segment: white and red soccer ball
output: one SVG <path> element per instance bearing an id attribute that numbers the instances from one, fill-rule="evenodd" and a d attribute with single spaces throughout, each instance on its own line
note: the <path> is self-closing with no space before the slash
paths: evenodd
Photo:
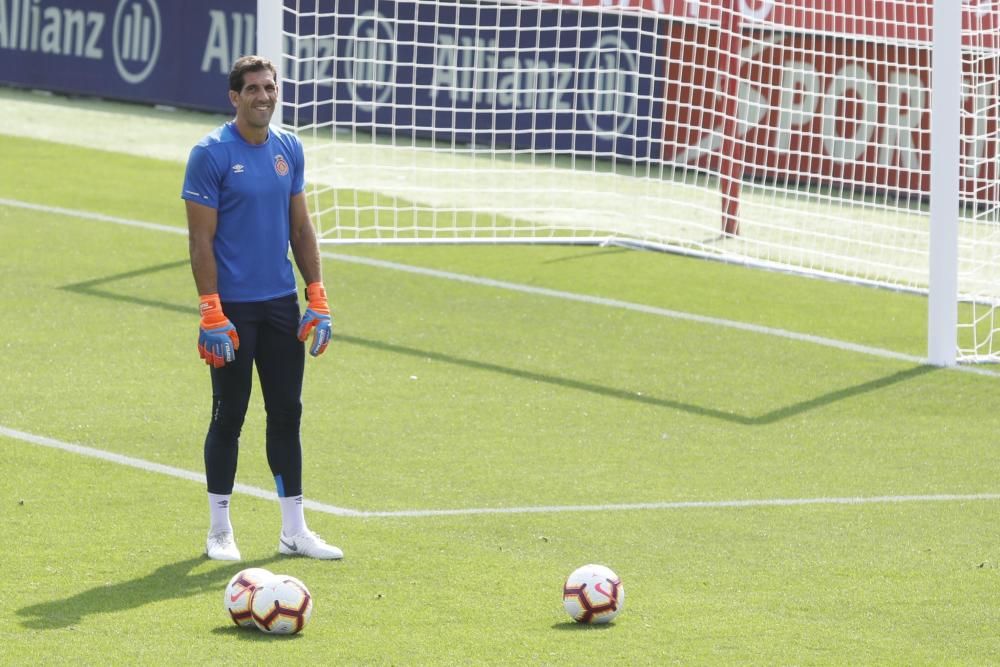
<path id="1" fill-rule="evenodd" d="M 302 630 L 311 617 L 313 606 L 312 596 L 304 584 L 296 578 L 289 575 L 274 575 L 263 583 L 255 588 L 251 597 L 251 613 L 253 621 L 257 628 L 266 633 L 273 634 L 294 634 Z"/>
<path id="2" fill-rule="evenodd" d="M 567 579 L 563 587 L 563 604 L 567 613 L 578 623 L 589 624 L 607 623 L 614 619 L 621 610 L 625 600 L 625 592 L 620 579 L 612 570 L 605 566 L 596 564 L 588 564 L 574 570 Z"/>
<path id="3" fill-rule="evenodd" d="M 264 568 L 248 568 L 239 572 L 231 578 L 226 588 L 224 600 L 225 608 L 236 625 L 243 627 L 254 627 L 251 610 L 251 600 L 254 589 L 275 575 Z"/>
<path id="4" fill-rule="evenodd" d="M 255 627 L 268 634 L 293 634 L 301 631 L 310 619 L 313 607 L 312 597 L 306 586 L 298 579 L 289 575 L 275 574 L 262 568 L 248 568 L 234 575 L 227 586 L 225 594 L 225 608 L 234 622 L 241 627 Z"/>

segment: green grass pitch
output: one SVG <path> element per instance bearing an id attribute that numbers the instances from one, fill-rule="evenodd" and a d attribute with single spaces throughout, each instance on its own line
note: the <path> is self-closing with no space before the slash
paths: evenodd
<path id="1" fill-rule="evenodd" d="M 996 375 L 934 369 L 906 360 L 924 355 L 926 304 L 921 298 L 647 252 L 575 247 L 328 247 L 324 270 L 335 314 L 335 339 L 324 358 L 307 360 L 303 432 L 307 499 L 358 513 L 307 512 L 310 526 L 347 552 L 341 563 L 278 557 L 279 510 L 273 499 L 234 495 L 233 520 L 245 561 L 237 566 L 204 559 L 207 505 L 203 483 L 38 444 L 45 438 L 200 474 L 210 399 L 208 373 L 196 354 L 197 308 L 184 234 L 87 218 L 90 213 L 183 229 L 182 164 L 0 134 L 0 198 L 42 206 L 1 205 L 0 445 L 3 449 L 0 501 L 7 545 L 0 612 L 0 664 L 719 665 L 987 665 L 999 657 L 998 411 Z M 223 588 L 238 568 L 257 565 L 303 579 L 316 597 L 313 619 L 302 634 L 283 640 L 233 626 L 222 609 Z M 607 564 L 623 578 L 626 608 L 609 628 L 576 627 L 561 609 L 561 585 L 568 572 L 589 561 Z M 264 457 L 262 405 L 256 387 L 241 446 L 238 483 L 273 491 Z M 388 262 L 653 307 L 653 313 L 399 270 Z M 755 331 L 666 316 L 666 310 L 761 327 Z M 778 335 L 782 331 L 844 342 L 840 348 Z M 862 353 L 850 346 L 887 350 L 902 357 Z M 345 255 L 385 261 L 382 265 L 345 261 Z"/>

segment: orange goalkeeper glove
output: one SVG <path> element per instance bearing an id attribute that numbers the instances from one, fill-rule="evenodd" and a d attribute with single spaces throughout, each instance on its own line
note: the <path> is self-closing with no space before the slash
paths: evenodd
<path id="1" fill-rule="evenodd" d="M 310 354 L 315 357 L 323 353 L 327 347 L 332 336 L 332 320 L 324 286 L 321 282 L 313 282 L 306 287 L 306 296 L 308 303 L 307 308 L 301 319 L 298 329 L 298 339 L 303 342 L 308 338 L 310 332 L 316 330 L 310 350 Z"/>
<path id="2" fill-rule="evenodd" d="M 200 296 L 200 307 L 201 317 L 198 344 L 199 353 L 205 363 L 216 368 L 220 368 L 235 359 L 235 352 L 239 347 L 239 339 L 236 329 L 222 311 L 220 299 L 217 293 Z"/>

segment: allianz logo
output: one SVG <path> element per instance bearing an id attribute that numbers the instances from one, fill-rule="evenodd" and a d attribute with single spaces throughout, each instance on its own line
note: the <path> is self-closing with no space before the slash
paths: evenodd
<path id="1" fill-rule="evenodd" d="M 0 49 L 4 49 L 95 60 L 104 60 L 107 41 L 104 33 L 107 28 L 111 30 L 111 50 L 116 70 L 122 79 L 131 84 L 138 84 L 147 79 L 158 61 L 162 39 L 162 24 L 157 0 L 118 0 L 113 16 L 102 10 L 79 8 L 80 0 L 0 0 Z M 97 2 L 98 6 L 111 2 Z"/>

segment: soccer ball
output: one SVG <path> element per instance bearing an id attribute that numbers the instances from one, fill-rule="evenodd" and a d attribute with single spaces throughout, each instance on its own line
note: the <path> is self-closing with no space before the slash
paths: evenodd
<path id="1" fill-rule="evenodd" d="M 225 589 L 224 606 L 235 624 L 242 627 L 254 627 L 250 605 L 252 594 L 255 588 L 274 576 L 270 571 L 262 568 L 247 568 L 234 575 Z"/>
<path id="2" fill-rule="evenodd" d="M 253 590 L 250 603 L 253 622 L 261 631 L 271 634 L 293 634 L 302 630 L 311 616 L 313 605 L 312 597 L 304 584 L 294 577 L 287 575 L 275 575 Z"/>
<path id="3" fill-rule="evenodd" d="M 587 564 L 573 571 L 566 580 L 563 589 L 563 605 L 568 614 L 578 623 L 608 623 L 618 615 L 625 601 L 625 592 L 620 579 L 613 571 L 603 565 Z"/>

